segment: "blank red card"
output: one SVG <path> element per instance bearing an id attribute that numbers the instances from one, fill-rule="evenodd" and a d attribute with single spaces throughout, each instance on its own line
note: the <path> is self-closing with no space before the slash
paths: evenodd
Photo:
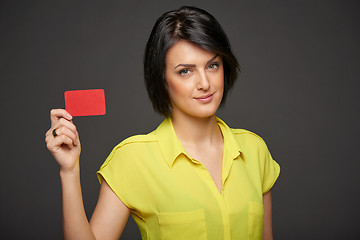
<path id="1" fill-rule="evenodd" d="M 81 90 L 67 91 L 64 93 L 65 101 L 65 106 L 66 110 L 73 116 L 86 116 L 101 115 L 105 115 L 106 111 L 105 102 L 105 95 L 103 89 L 92 89 L 90 90 Z"/>

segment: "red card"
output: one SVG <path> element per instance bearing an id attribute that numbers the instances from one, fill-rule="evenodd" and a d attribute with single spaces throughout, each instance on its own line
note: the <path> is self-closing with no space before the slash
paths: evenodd
<path id="1" fill-rule="evenodd" d="M 105 102 L 105 95 L 103 89 L 92 89 L 90 90 L 81 90 L 67 91 L 64 93 L 65 101 L 65 107 L 68 112 L 73 116 L 84 116 L 101 115 L 105 115 L 106 111 Z"/>

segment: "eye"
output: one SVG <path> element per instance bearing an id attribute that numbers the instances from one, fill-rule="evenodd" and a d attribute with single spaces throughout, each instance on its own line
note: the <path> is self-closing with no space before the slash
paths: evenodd
<path id="1" fill-rule="evenodd" d="M 213 63 L 212 63 L 207 67 L 210 69 L 217 69 L 219 67 L 219 63 L 215 62 Z"/>
<path id="2" fill-rule="evenodd" d="M 178 72 L 179 75 L 185 76 L 190 74 L 191 72 L 191 70 L 186 68 L 182 69 L 179 71 Z"/>

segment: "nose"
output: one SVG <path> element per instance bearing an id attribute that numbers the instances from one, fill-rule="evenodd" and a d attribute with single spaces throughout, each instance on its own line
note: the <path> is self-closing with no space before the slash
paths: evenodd
<path id="1" fill-rule="evenodd" d="M 197 84 L 197 88 L 198 90 L 202 90 L 206 91 L 210 88 L 210 84 L 209 79 L 205 71 L 201 72 L 200 71 L 199 78 Z"/>

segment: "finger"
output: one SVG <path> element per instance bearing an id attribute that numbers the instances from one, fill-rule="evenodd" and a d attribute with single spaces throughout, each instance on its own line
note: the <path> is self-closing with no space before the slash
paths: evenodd
<path id="1" fill-rule="evenodd" d="M 62 136 L 58 136 L 52 139 L 47 142 L 47 147 L 50 152 L 55 153 L 59 151 L 63 145 L 65 145 L 70 149 L 72 149 L 74 147 L 72 139 L 68 137 L 65 135 L 60 135 Z"/>
<path id="2" fill-rule="evenodd" d="M 52 125 L 56 123 L 59 119 L 64 118 L 69 121 L 73 120 L 72 119 L 72 116 L 64 109 L 52 109 L 50 112 L 50 117 L 51 123 Z"/>
<path id="3" fill-rule="evenodd" d="M 49 134 L 46 134 L 45 138 L 45 142 L 48 144 L 51 140 L 51 138 Z"/>
<path id="4" fill-rule="evenodd" d="M 76 129 L 75 132 L 66 127 L 60 127 L 56 129 L 56 133 L 57 135 L 56 137 L 63 135 L 64 135 L 70 138 L 75 146 L 77 145 L 77 138 Z"/>
<path id="5" fill-rule="evenodd" d="M 55 137 L 53 132 L 55 131 L 53 130 L 57 131 L 55 129 L 57 128 L 51 128 L 46 132 L 45 136 L 45 140 L 46 142 L 49 140 L 47 140 L 49 137 L 54 138 Z"/>
<path id="6" fill-rule="evenodd" d="M 53 131 L 55 128 L 51 128 L 46 132 L 45 137 L 45 141 L 47 142 L 52 138 L 54 138 Z"/>
<path id="7" fill-rule="evenodd" d="M 75 135 L 78 135 L 76 126 L 74 124 L 72 121 L 69 121 L 63 118 L 62 118 L 57 121 L 56 121 L 52 127 L 49 131 L 51 131 L 50 133 L 52 134 L 52 129 L 57 129 L 61 127 L 63 127 L 67 128 L 72 131 Z"/>
<path id="8" fill-rule="evenodd" d="M 59 135 L 64 134 L 71 138 L 72 138 L 73 142 L 75 146 L 79 143 L 79 134 L 78 134 L 76 126 L 74 125 L 72 121 L 69 121 L 64 118 L 60 118 L 62 119 L 57 120 L 49 130 L 47 131 L 46 136 L 56 137 Z M 56 134 L 56 136 L 54 136 L 54 130 Z M 62 129 L 60 133 L 59 129 Z M 72 133 L 68 132 L 71 131 Z"/>
<path id="9" fill-rule="evenodd" d="M 55 128 L 62 127 L 62 126 L 66 127 L 75 132 L 76 131 L 76 127 L 74 123 L 71 121 L 64 118 L 61 118 L 57 120 L 53 127 Z"/>
<path id="10" fill-rule="evenodd" d="M 46 137 L 49 136 L 52 130 L 51 127 L 46 133 L 45 135 Z"/>

